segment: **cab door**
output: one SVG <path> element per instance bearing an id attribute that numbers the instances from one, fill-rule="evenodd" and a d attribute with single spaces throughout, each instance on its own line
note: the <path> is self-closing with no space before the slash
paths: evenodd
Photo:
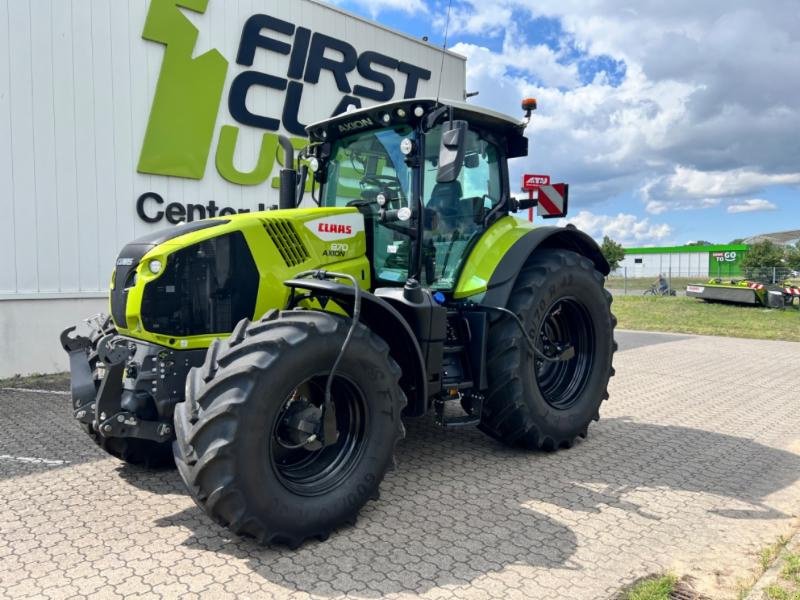
<path id="1" fill-rule="evenodd" d="M 423 245 L 423 271 L 427 286 L 444 291 L 452 290 L 465 260 L 475 242 L 483 231 L 485 216 L 500 203 L 503 196 L 501 157 L 499 148 L 479 132 L 469 129 L 466 134 L 466 149 L 464 163 L 457 180 L 446 183 L 437 183 L 436 179 L 442 130 L 442 126 L 437 126 L 425 135 L 423 169 L 423 202 L 425 206 Z"/>

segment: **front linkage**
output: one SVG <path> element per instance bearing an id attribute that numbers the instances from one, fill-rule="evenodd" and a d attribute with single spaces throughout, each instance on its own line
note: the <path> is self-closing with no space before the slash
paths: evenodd
<path id="1" fill-rule="evenodd" d="M 66 328 L 60 336 L 62 346 L 69 355 L 71 375 L 71 390 L 74 417 L 86 426 L 89 432 L 101 438 L 113 438 L 147 440 L 161 444 L 170 442 L 173 437 L 172 415 L 175 404 L 184 399 L 184 385 L 189 369 L 202 364 L 206 349 L 178 351 L 118 335 L 109 315 L 101 314 L 86 320 L 91 330 L 88 335 L 74 334 L 78 326 Z"/>

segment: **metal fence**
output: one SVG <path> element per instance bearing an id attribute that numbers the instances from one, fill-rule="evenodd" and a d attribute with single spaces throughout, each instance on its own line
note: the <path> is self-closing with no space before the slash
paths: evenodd
<path id="1" fill-rule="evenodd" d="M 691 270 L 668 269 L 663 274 L 667 281 L 670 288 L 675 290 L 680 294 L 685 292 L 685 286 L 694 283 L 703 283 L 716 278 L 726 281 L 745 279 L 752 280 L 767 284 L 780 284 L 788 280 L 794 281 L 796 284 L 800 279 L 800 273 L 784 267 L 762 267 L 751 269 L 744 269 L 741 275 L 733 276 L 727 273 L 716 273 L 705 270 Z M 635 276 L 626 268 L 621 268 L 609 274 L 606 283 L 606 287 L 615 293 L 628 294 L 641 294 L 652 287 L 657 285 L 658 277 L 650 277 Z"/>

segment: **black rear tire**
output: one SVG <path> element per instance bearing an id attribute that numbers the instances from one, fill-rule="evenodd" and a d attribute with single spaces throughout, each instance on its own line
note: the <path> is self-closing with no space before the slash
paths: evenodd
<path id="1" fill-rule="evenodd" d="M 204 366 L 190 370 L 185 401 L 175 408 L 176 441 L 174 447 L 176 465 L 194 500 L 214 520 L 237 534 L 253 537 L 262 544 L 283 543 L 294 548 L 310 537 L 325 539 L 334 528 L 346 523 L 354 523 L 359 510 L 370 498 L 377 498 L 379 484 L 393 463 L 395 444 L 405 435 L 400 416 L 406 400 L 398 383 L 401 370 L 390 357 L 388 344 L 364 326 L 359 324 L 336 372 L 332 392 L 340 441 L 325 448 L 299 447 L 310 435 L 288 425 L 301 409 L 315 410 L 322 402 L 325 382 L 352 323 L 350 319 L 318 311 L 271 311 L 260 322 L 239 324 L 229 340 L 214 343 L 209 349 Z"/>
<path id="2" fill-rule="evenodd" d="M 599 419 L 599 406 L 608 397 L 607 384 L 614 373 L 612 361 L 617 345 L 612 336 L 617 321 L 609 309 L 613 298 L 604 288 L 604 279 L 590 260 L 572 251 L 549 249 L 537 251 L 519 274 L 507 307 L 518 315 L 537 348 L 549 356 L 555 355 L 554 345 L 569 343 L 575 348 L 575 356 L 567 361 L 549 362 L 538 359 L 530 349 L 520 329 L 512 319 L 503 316 L 489 331 L 487 371 L 489 390 L 485 400 L 480 429 L 505 444 L 532 449 L 552 450 L 571 447 L 577 437 L 586 437 L 590 421 Z"/>

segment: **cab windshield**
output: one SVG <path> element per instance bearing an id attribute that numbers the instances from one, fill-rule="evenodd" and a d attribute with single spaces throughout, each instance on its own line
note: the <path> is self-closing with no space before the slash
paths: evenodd
<path id="1" fill-rule="evenodd" d="M 376 216 L 379 194 L 387 210 L 394 210 L 404 207 L 411 207 L 411 197 L 413 170 L 406 164 L 400 143 L 406 138 L 416 141 L 416 134 L 410 126 L 398 127 L 367 131 L 343 138 L 335 143 L 327 169 L 327 179 L 322 199 L 322 205 L 328 207 L 342 207 L 365 201 L 373 204 Z M 403 232 L 381 223 L 377 218 L 367 219 L 367 227 L 372 229 L 373 251 L 372 262 L 375 276 L 379 281 L 397 284 L 405 281 L 408 277 L 412 241 Z"/>
<path id="2" fill-rule="evenodd" d="M 470 130 L 466 133 L 464 164 L 456 180 L 444 183 L 437 182 L 439 151 L 443 127 L 439 124 L 420 137 L 410 126 L 402 125 L 357 133 L 335 142 L 327 169 L 327 179 L 322 198 L 322 206 L 339 207 L 358 204 L 371 207 L 373 217 L 367 219 L 367 227 L 371 232 L 374 275 L 382 283 L 403 283 L 409 275 L 412 247 L 415 243 L 421 281 L 431 288 L 446 291 L 453 289 L 470 250 L 484 228 L 485 218 L 502 200 L 501 152 L 493 141 L 478 131 Z M 421 240 L 415 233 L 413 224 L 387 222 L 378 217 L 379 206 L 391 212 L 408 206 L 414 214 L 421 212 L 422 226 Z M 419 149 L 413 161 L 420 166 L 416 169 L 409 167 L 401 148 L 406 137 Z M 419 199 L 413 198 L 414 176 L 418 178 Z"/>
<path id="3" fill-rule="evenodd" d="M 400 148 L 403 138 L 415 139 L 415 135 L 411 127 L 403 126 L 390 129 L 373 130 L 355 134 L 337 141 L 334 146 L 331 159 L 328 163 L 327 180 L 322 205 L 329 207 L 341 207 L 358 200 L 374 200 L 379 192 L 389 192 L 387 198 L 391 200 L 393 209 L 409 205 L 412 171 L 406 164 Z"/>

